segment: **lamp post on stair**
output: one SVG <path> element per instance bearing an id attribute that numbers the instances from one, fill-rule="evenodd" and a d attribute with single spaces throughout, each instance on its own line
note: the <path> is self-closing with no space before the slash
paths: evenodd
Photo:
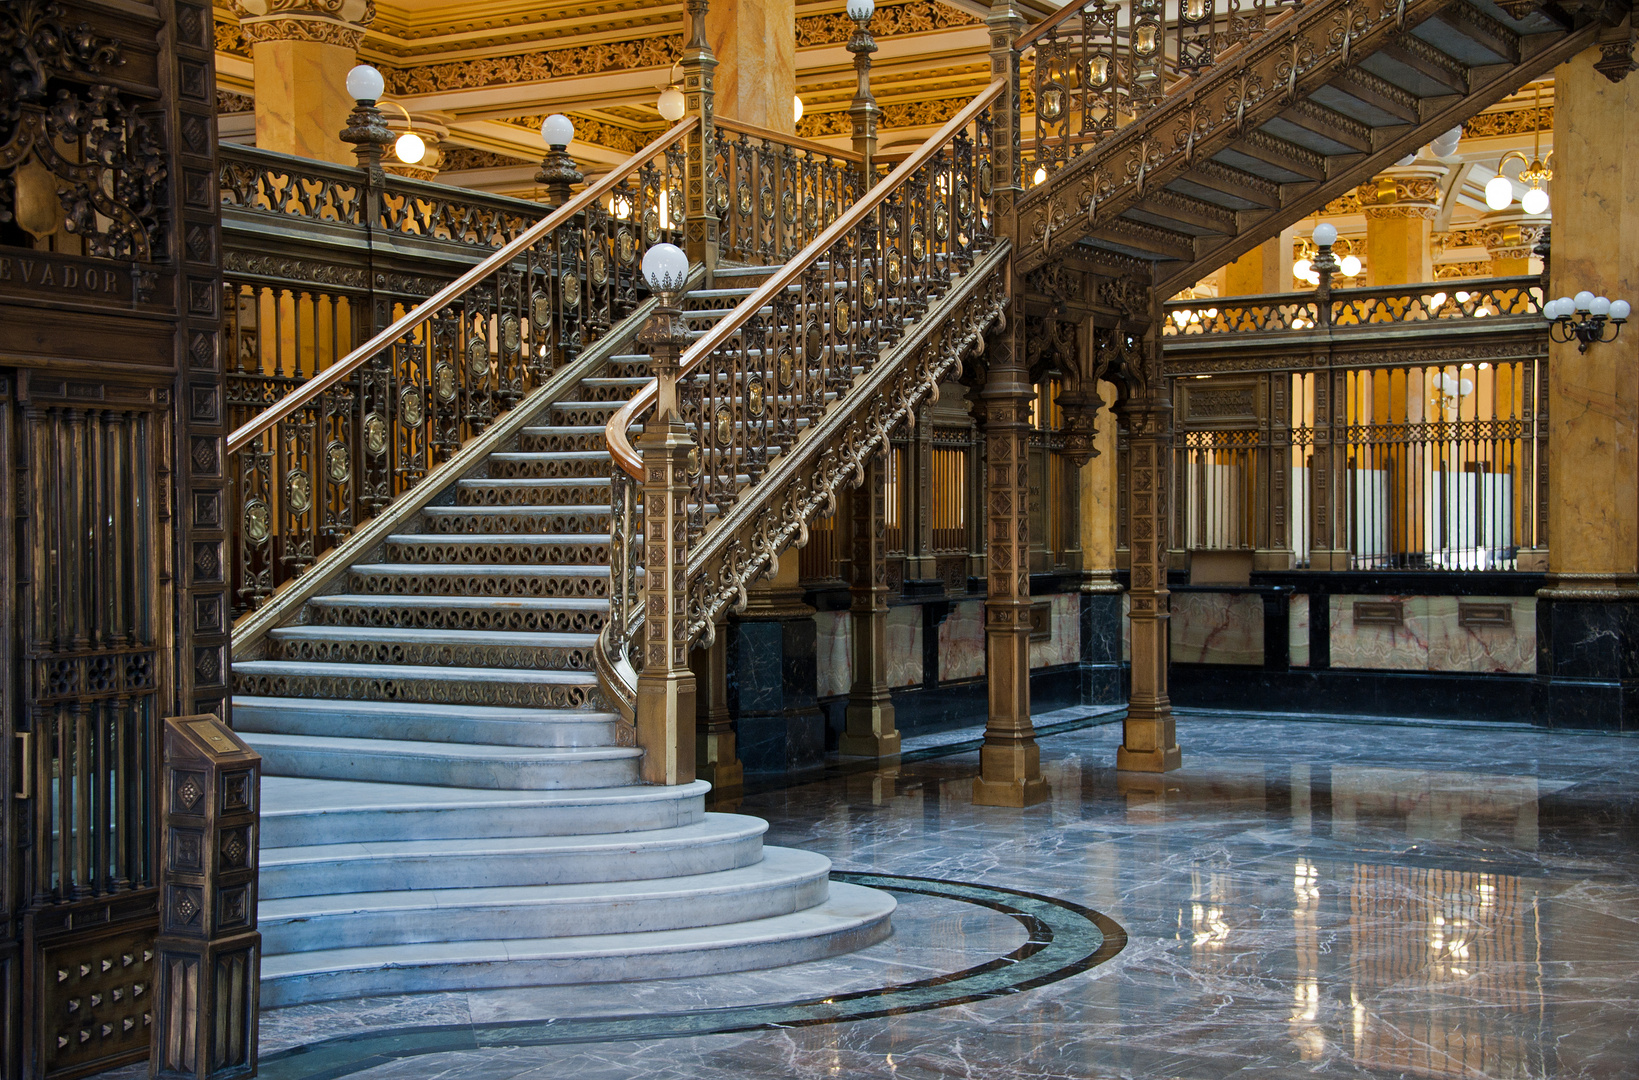
<path id="1" fill-rule="evenodd" d="M 880 110 L 870 89 L 871 56 L 878 48 L 870 32 L 869 23 L 874 11 L 874 0 L 848 0 L 847 15 L 856 22 L 856 29 L 845 47 L 853 54 L 857 80 L 856 92 L 849 109 L 852 128 L 853 150 L 864 159 L 861 165 L 862 189 L 868 189 L 874 182 L 874 157 L 877 144 L 877 126 Z"/>
<path id="2" fill-rule="evenodd" d="M 689 260 L 682 250 L 671 244 L 656 244 L 643 256 L 642 270 L 658 304 L 639 334 L 639 341 L 648 348 L 657 382 L 657 402 L 636 445 L 642 457 L 644 584 L 645 616 L 639 639 L 644 666 L 637 682 L 635 714 L 638 745 L 645 751 L 641 774 L 646 782 L 671 785 L 695 780 L 696 681 L 688 663 L 686 584 L 686 516 L 689 493 L 689 456 L 693 443 L 679 413 L 677 386 L 680 359 L 687 337 L 679 302 L 689 273 Z"/>
<path id="3" fill-rule="evenodd" d="M 554 113 L 545 118 L 541 127 L 542 138 L 548 147 L 535 178 L 536 182 L 544 185 L 550 205 L 561 206 L 571 198 L 571 186 L 585 181 L 567 150 L 575 135 L 573 123 L 564 114 Z"/>

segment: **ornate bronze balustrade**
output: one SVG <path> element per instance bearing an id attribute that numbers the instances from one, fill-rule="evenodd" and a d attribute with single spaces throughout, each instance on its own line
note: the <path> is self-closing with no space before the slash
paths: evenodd
<path id="1" fill-rule="evenodd" d="M 713 618 L 730 603 L 742 602 L 753 578 L 778 564 L 778 553 L 794 535 L 803 546 L 809 518 L 834 509 L 840 486 L 855 478 L 865 459 L 974 347 L 1004 306 L 1006 245 L 993 234 L 991 110 L 1006 85 L 997 81 L 684 353 L 678 387 L 680 413 L 695 443 L 689 454 L 687 510 L 680 521 L 643 521 L 632 490 L 647 473 L 627 430 L 654 407 L 658 391 L 652 382 L 610 420 L 607 431 L 614 469 L 616 514 L 625 516 L 625 530 L 617 529 L 614 615 L 602 638 L 607 670 L 630 672 L 643 659 L 627 647 L 644 616 L 636 585 L 645 550 L 671 545 L 634 544 L 630 537 L 666 535 L 689 549 L 669 607 L 686 613 L 686 639 L 713 636 Z M 630 708 L 634 685 L 614 688 Z"/>
<path id="2" fill-rule="evenodd" d="M 1455 283 L 1331 290 L 1329 306 L 1330 324 L 1334 330 L 1450 320 L 1499 319 L 1511 327 L 1539 329 L 1545 342 L 1547 331 L 1540 314 L 1543 299 L 1541 277 L 1531 276 Z M 1314 294 L 1301 293 L 1173 302 L 1167 304 L 1163 336 L 1170 338 L 1311 330 L 1320 322 L 1320 299 Z"/>
<path id="3" fill-rule="evenodd" d="M 715 169 L 711 204 L 720 220 L 720 257 L 727 261 L 758 265 L 777 265 L 794 256 L 850 207 L 863 189 L 860 175 L 865 163 L 861 155 L 718 117 L 713 122 Z"/>
<path id="4" fill-rule="evenodd" d="M 1183 0 L 1171 5 L 1158 0 L 1095 0 L 1087 4 L 1067 6 L 1022 36 L 1016 45 L 1028 74 L 1026 108 L 1033 102 L 1034 129 L 1024 137 L 1025 154 L 1034 160 L 1037 178 L 1052 174 L 1075 155 L 1159 104 L 1173 85 L 1186 78 L 1197 76 L 1225 60 L 1232 49 L 1265 32 L 1277 14 L 1302 7 L 1302 0 Z"/>
<path id="5" fill-rule="evenodd" d="M 683 138 L 697 121 L 690 118 L 421 303 L 376 295 L 392 324 L 327 368 L 287 358 L 339 352 L 355 296 L 347 291 L 262 290 L 237 284 L 236 327 L 253 308 L 257 316 L 282 320 L 272 341 L 260 334 L 255 357 L 237 352 L 239 403 L 300 384 L 233 432 L 228 444 L 234 498 L 232 582 L 236 614 L 253 609 L 455 452 L 638 306 L 644 297 L 637 266 L 649 245 L 682 239 Z"/>

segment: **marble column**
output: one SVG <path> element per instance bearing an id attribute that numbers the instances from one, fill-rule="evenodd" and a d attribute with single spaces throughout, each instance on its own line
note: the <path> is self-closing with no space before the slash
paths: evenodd
<path id="1" fill-rule="evenodd" d="M 705 15 L 706 37 L 717 60 L 715 110 L 718 116 L 792 135 L 796 128 L 793 103 L 796 93 L 795 36 L 795 0 L 712 0 Z"/>
<path id="2" fill-rule="evenodd" d="M 364 0 L 233 0 L 244 38 L 251 43 L 255 97 L 256 146 L 260 149 L 343 164 L 354 164 L 353 151 L 338 137 L 355 105 L 345 86 L 347 73 L 357 62 L 357 49 L 375 8 Z"/>
<path id="3" fill-rule="evenodd" d="M 987 530 L 988 597 L 985 606 L 989 712 L 973 799 L 976 804 L 1023 807 L 1046 800 L 1051 793 L 1040 771 L 1039 753 L 1030 716 L 1029 457 L 1029 412 L 1034 393 L 1024 366 L 1023 320 L 1016 310 L 1006 327 L 988 340 L 986 383 L 980 395 L 986 444 L 987 483 L 984 513 Z"/>
<path id="4" fill-rule="evenodd" d="M 888 597 L 883 452 L 877 453 L 866 466 L 865 481 L 851 493 L 850 521 L 851 539 L 851 610 L 854 671 L 846 711 L 846 727 L 839 744 L 841 754 L 879 758 L 897 758 L 901 746 L 888 685 L 887 650 Z"/>
<path id="5" fill-rule="evenodd" d="M 1357 190 L 1367 222 L 1367 285 L 1388 286 L 1429 282 L 1433 280 L 1432 228 L 1441 197 L 1440 180 L 1449 171 L 1445 165 L 1417 162 L 1407 166 L 1390 168 Z"/>
<path id="6" fill-rule="evenodd" d="M 1121 587 L 1115 581 L 1117 537 L 1118 486 L 1115 416 L 1106 411 L 1099 417 L 1093 441 L 1094 455 L 1079 469 L 1080 495 L 1080 539 L 1084 563 L 1080 601 L 1081 663 L 1083 674 L 1083 702 L 1087 704 L 1113 704 L 1122 700 L 1122 630 Z M 1115 401 L 1118 393 L 1112 385 L 1099 382 L 1098 397 L 1105 402 Z"/>
<path id="7" fill-rule="evenodd" d="M 1283 237 L 1276 236 L 1226 266 L 1223 292 L 1224 296 L 1264 295 L 1287 291 L 1290 257 L 1288 253 L 1284 258 L 1281 249 Z"/>
<path id="8" fill-rule="evenodd" d="M 1538 669 L 1540 718 L 1552 725 L 1629 729 L 1639 727 L 1639 445 L 1633 435 L 1639 423 L 1639 328 L 1631 322 L 1613 342 L 1589 345 L 1584 353 L 1575 342 L 1550 346 L 1548 406 L 1548 581 L 1538 603 Z M 1555 70 L 1554 219 L 1549 260 L 1550 295 L 1574 295 L 1581 290 L 1639 303 L 1639 123 L 1639 77 L 1614 81 L 1592 65 L 1601 55 L 1595 48 L 1572 59 Z"/>
<path id="9" fill-rule="evenodd" d="M 1131 687 L 1122 743 L 1117 755 L 1117 770 L 1158 773 L 1180 768 L 1181 760 L 1167 687 L 1170 641 L 1169 591 L 1167 584 L 1170 501 L 1172 404 L 1170 392 L 1160 375 L 1159 312 L 1143 348 L 1152 359 L 1145 387 L 1137 388 L 1122 410 L 1128 435 L 1127 502 L 1129 518 Z"/>
<path id="10" fill-rule="evenodd" d="M 759 582 L 750 589 L 746 611 L 729 618 L 728 702 L 738 729 L 737 747 L 745 773 L 791 773 L 819 767 L 824 761 L 826 718 L 817 705 L 817 643 L 813 608 L 804 603 L 796 550 L 783 553 L 775 580 Z"/>
<path id="11" fill-rule="evenodd" d="M 726 619 L 720 619 L 711 648 L 693 650 L 690 659 L 696 682 L 696 777 L 711 783 L 718 796 L 734 793 L 743 787 L 743 766 L 737 755 L 736 737 L 728 701 L 727 673 L 729 646 Z"/>

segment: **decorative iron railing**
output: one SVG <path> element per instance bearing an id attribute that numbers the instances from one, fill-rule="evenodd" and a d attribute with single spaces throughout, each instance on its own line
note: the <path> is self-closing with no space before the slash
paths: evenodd
<path id="1" fill-rule="evenodd" d="M 1021 37 L 1016 45 L 1028 74 L 1026 107 L 1033 105 L 1034 131 L 1026 134 L 1025 149 L 1042 176 L 1052 173 L 1081 151 L 1160 103 L 1173 83 L 1199 75 L 1228 59 L 1232 49 L 1267 31 L 1280 13 L 1302 7 L 1302 0 L 1115 0 L 1094 0 L 1090 3 L 1068 5 Z"/>
<path id="2" fill-rule="evenodd" d="M 262 377 L 306 380 L 235 430 L 227 440 L 234 494 L 233 585 L 237 614 L 253 609 L 460 448 L 638 306 L 645 296 L 637 266 L 649 245 L 679 238 L 684 168 L 682 140 L 698 121 L 691 117 L 589 187 L 328 368 L 263 369 Z M 317 331 L 292 320 L 290 348 L 311 353 L 319 346 Z"/>
<path id="3" fill-rule="evenodd" d="M 1332 290 L 1328 306 L 1331 327 L 1336 330 L 1444 320 L 1464 320 L 1521 318 L 1540 321 L 1543 294 L 1541 278 L 1535 275 L 1447 284 L 1433 283 L 1421 285 Z M 1167 303 L 1163 336 L 1186 337 L 1310 330 L 1318 326 L 1321 301 L 1316 294 L 1301 293 L 1186 301 Z"/>
<path id="4" fill-rule="evenodd" d="M 771 265 L 783 263 L 813 240 L 856 200 L 863 189 L 861 175 L 865 161 L 860 155 L 719 117 L 713 123 L 716 168 L 712 201 L 720 221 L 719 258 L 744 264 Z"/>
<path id="5" fill-rule="evenodd" d="M 855 477 L 863 462 L 974 347 L 1005 304 L 1004 264 L 1009 247 L 992 233 L 992 109 L 1007 84 L 996 81 L 685 352 L 675 384 L 679 415 L 692 441 L 687 460 L 687 493 L 673 521 L 649 520 L 644 507 L 666 504 L 667 469 L 647 469 L 627 430 L 653 410 L 663 389 L 653 382 L 611 418 L 606 430 L 614 465 L 615 504 L 627 527 L 616 530 L 613 614 L 602 638 L 604 672 L 627 682 L 611 689 L 629 701 L 635 694 L 632 672 L 645 658 L 629 646 L 647 608 L 682 614 L 682 640 L 712 637 L 714 617 L 731 603 L 743 603 L 751 580 L 777 565 L 779 551 L 794 537 L 804 546 L 808 519 L 834 508 L 839 487 Z M 645 562 L 660 556 L 684 572 L 670 576 L 669 593 L 653 596 L 665 575 L 647 574 L 641 603 L 637 583 Z"/>

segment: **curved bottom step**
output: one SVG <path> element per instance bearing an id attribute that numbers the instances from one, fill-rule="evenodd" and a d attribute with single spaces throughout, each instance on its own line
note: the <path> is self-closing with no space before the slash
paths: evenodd
<path id="1" fill-rule="evenodd" d="M 814 908 L 766 919 L 691 929 L 538 939 L 446 942 L 310 952 L 264 957 L 260 991 L 263 1008 L 365 996 L 687 977 L 789 965 L 854 951 L 884 940 L 891 932 L 890 917 L 897 903 L 887 892 L 832 882 L 828 901 Z"/>

